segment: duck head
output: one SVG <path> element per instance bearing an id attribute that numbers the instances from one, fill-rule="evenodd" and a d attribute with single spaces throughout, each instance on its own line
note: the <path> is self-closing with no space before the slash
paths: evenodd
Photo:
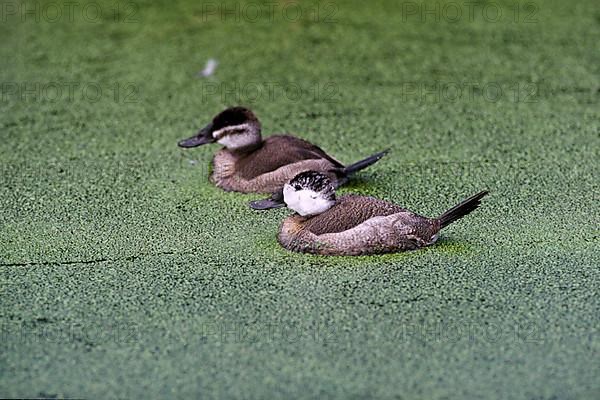
<path id="1" fill-rule="evenodd" d="M 199 131 L 196 135 L 178 142 L 178 146 L 184 148 L 191 148 L 210 143 L 216 142 L 231 150 L 238 150 L 248 148 L 258 145 L 262 141 L 261 132 L 261 125 L 259 121 L 252 111 L 243 107 L 232 107 L 223 111 L 213 118 L 212 122 L 207 125 Z"/>
<path id="2" fill-rule="evenodd" d="M 336 187 L 326 175 L 315 171 L 308 171 L 298 174 L 291 180 L 276 192 L 272 193 L 270 197 L 259 200 L 250 201 L 249 204 L 252 209 L 259 210 L 265 210 L 286 207 L 293 209 L 302 215 L 314 215 L 320 212 L 306 214 L 304 208 L 309 208 L 313 207 L 317 209 L 328 204 L 330 205 L 321 212 L 323 212 L 335 203 L 335 191 Z M 303 208 L 302 212 L 297 210 Z M 297 204 L 302 202 L 302 206 Z"/>
<path id="3" fill-rule="evenodd" d="M 329 178 L 324 174 L 314 171 L 306 171 L 297 175 L 283 187 L 283 200 L 288 208 L 292 209 L 301 216 L 312 216 L 323 213 L 333 206 L 336 202 L 335 187 Z"/>

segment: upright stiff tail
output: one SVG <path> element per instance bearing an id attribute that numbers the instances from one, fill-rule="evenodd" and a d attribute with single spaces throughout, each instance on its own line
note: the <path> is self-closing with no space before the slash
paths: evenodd
<path id="1" fill-rule="evenodd" d="M 477 208 L 480 204 L 481 199 L 488 194 L 487 190 L 478 193 L 464 200 L 460 203 L 443 213 L 438 219 L 440 222 L 442 228 L 443 228 L 463 217 L 467 215 Z"/>
<path id="2" fill-rule="evenodd" d="M 341 172 L 346 176 L 348 176 L 373 164 L 380 160 L 384 156 L 389 152 L 389 149 L 383 151 L 366 158 L 343 168 Z"/>

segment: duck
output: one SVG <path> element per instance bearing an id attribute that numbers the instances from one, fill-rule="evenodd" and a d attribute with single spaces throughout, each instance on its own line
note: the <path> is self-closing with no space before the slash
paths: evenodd
<path id="1" fill-rule="evenodd" d="M 275 197 L 252 202 L 253 208 L 266 209 L 279 205 L 283 185 L 299 173 L 304 171 L 313 170 L 324 173 L 338 186 L 344 184 L 352 174 L 373 164 L 383 157 L 389 150 L 377 153 L 353 164 L 346 166 L 328 154 L 319 147 L 303 139 L 287 134 L 275 134 L 263 139 L 261 132 L 261 123 L 253 112 L 248 108 L 238 106 L 225 109 L 213 118 L 211 122 L 201 129 L 193 136 L 178 142 L 178 146 L 187 149 L 215 142 L 223 146 L 215 155 L 212 161 L 213 170 L 209 180 L 223 190 L 245 193 L 265 193 Z"/>
<path id="2" fill-rule="evenodd" d="M 378 254 L 414 250 L 433 245 L 438 240 L 440 231 L 475 210 L 480 204 L 482 198 L 489 193 L 486 189 L 462 201 L 434 219 L 417 214 L 391 202 L 368 196 L 349 194 L 336 197 L 335 186 L 328 176 L 318 171 L 306 171 L 297 175 L 283 186 L 283 203 L 295 213 L 287 218 L 281 224 L 277 238 L 278 242 L 286 249 L 297 252 L 325 255 L 342 255 L 353 256 Z"/>

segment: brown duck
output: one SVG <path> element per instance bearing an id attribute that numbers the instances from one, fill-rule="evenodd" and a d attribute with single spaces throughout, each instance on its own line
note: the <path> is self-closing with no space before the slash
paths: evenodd
<path id="1" fill-rule="evenodd" d="M 219 187 L 227 191 L 234 191 L 246 193 L 269 193 L 280 192 L 283 185 L 300 172 L 314 170 L 324 173 L 338 186 L 346 182 L 350 175 L 377 162 L 387 151 L 378 153 L 351 165 L 345 166 L 318 147 L 302 139 L 289 135 L 274 135 L 263 139 L 261 135 L 261 124 L 252 111 L 242 107 L 232 107 L 220 113 L 205 127 L 195 135 L 178 143 L 179 147 L 188 148 L 216 142 L 224 146 L 213 158 L 213 170 L 210 180 Z M 270 208 L 271 200 L 253 202 L 255 208 Z"/>
<path id="2" fill-rule="evenodd" d="M 315 171 L 308 171 L 299 174 L 283 187 L 283 198 L 285 205 L 297 213 L 283 220 L 278 237 L 279 243 L 285 248 L 293 251 L 327 255 L 362 255 L 413 250 L 431 245 L 437 241 L 440 230 L 473 211 L 480 205 L 480 200 L 489 192 L 483 191 L 463 201 L 436 218 L 429 218 L 421 216 L 392 203 L 371 197 L 355 195 L 345 195 L 336 199 L 334 186 L 327 176 Z"/>

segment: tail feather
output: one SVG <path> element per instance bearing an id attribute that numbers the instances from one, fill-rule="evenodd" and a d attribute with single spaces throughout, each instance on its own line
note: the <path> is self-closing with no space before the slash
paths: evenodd
<path id="1" fill-rule="evenodd" d="M 343 175 L 348 176 L 373 164 L 380 160 L 384 156 L 390 151 L 388 149 L 378 153 L 345 167 L 341 171 Z"/>
<path id="2" fill-rule="evenodd" d="M 455 206 L 443 213 L 438 219 L 440 222 L 441 228 L 443 228 L 463 217 L 467 215 L 477 208 L 480 204 L 481 199 L 488 194 L 487 190 L 478 193 L 464 200 Z"/>

